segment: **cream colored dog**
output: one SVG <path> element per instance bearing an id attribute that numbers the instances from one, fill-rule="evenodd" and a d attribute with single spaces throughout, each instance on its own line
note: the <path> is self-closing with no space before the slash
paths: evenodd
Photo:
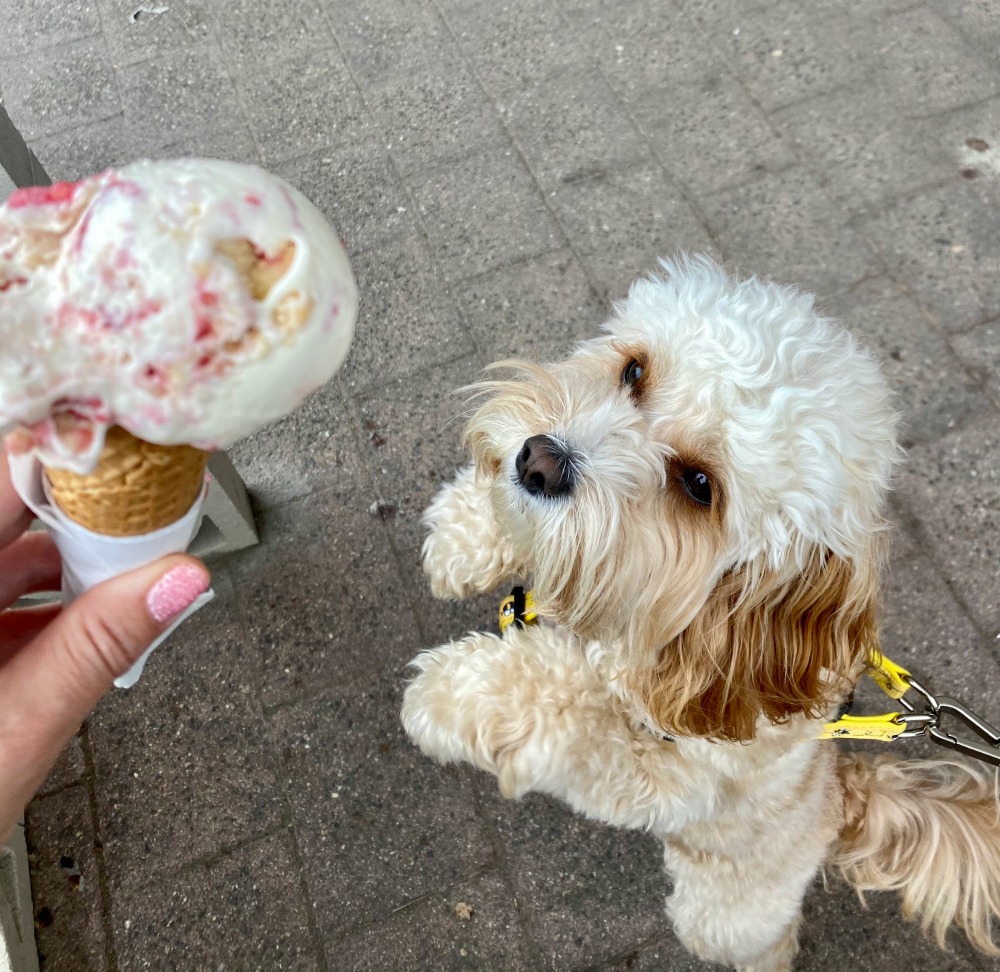
<path id="1" fill-rule="evenodd" d="M 905 907 L 942 941 L 949 924 L 960 924 L 977 947 L 991 951 L 990 917 L 1000 910 L 1000 826 L 991 778 L 969 761 L 868 761 L 815 738 L 878 647 L 875 599 L 887 539 L 883 511 L 896 450 L 894 415 L 880 370 L 845 331 L 815 313 L 811 297 L 754 279 L 737 281 L 704 257 L 663 264 L 664 275 L 636 282 L 599 337 L 553 366 L 511 361 L 512 379 L 483 382 L 466 437 L 475 461 L 442 489 L 427 512 L 424 564 L 436 597 L 461 598 L 530 574 L 544 624 L 497 635 L 480 632 L 420 654 L 402 709 L 406 731 L 423 751 L 442 761 L 465 761 L 497 775 L 502 792 L 512 798 L 533 790 L 557 796 L 586 816 L 661 837 L 674 889 L 666 907 L 681 941 L 703 958 L 758 972 L 791 969 L 804 892 L 823 864 L 837 865 L 858 889 L 900 889 Z"/>

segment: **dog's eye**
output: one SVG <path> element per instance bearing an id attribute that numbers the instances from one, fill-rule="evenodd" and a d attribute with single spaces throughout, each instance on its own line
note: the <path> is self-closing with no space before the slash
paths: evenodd
<path id="1" fill-rule="evenodd" d="M 641 362 L 636 359 L 631 359 L 626 365 L 622 372 L 621 379 L 623 385 L 633 388 L 639 383 L 643 376 L 644 368 Z"/>
<path id="2" fill-rule="evenodd" d="M 682 473 L 680 479 L 682 486 L 690 498 L 699 504 L 707 507 L 711 506 L 712 498 L 711 482 L 708 476 L 699 470 L 689 469 Z"/>

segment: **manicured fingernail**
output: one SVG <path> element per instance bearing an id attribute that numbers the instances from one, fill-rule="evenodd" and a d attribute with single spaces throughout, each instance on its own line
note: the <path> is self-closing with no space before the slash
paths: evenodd
<path id="1" fill-rule="evenodd" d="M 173 568 L 161 577 L 148 592 L 146 602 L 150 614 L 159 624 L 164 624 L 176 617 L 191 605 L 209 587 L 210 579 L 205 570 L 192 564 L 184 563 Z"/>

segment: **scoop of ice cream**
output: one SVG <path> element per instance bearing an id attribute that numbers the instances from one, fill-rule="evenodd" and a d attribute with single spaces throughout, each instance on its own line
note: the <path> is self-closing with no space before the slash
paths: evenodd
<path id="1" fill-rule="evenodd" d="M 219 161 L 188 159 L 138 163 L 80 181 L 16 191 L 0 209 L 0 432 L 27 426 L 44 464 L 86 472 L 94 465 L 108 427 L 119 424 L 142 440 L 162 445 L 187 444 L 209 451 L 222 448 L 291 411 L 335 373 L 351 344 L 357 312 L 357 289 L 343 245 L 319 211 L 289 184 L 254 167 Z"/>

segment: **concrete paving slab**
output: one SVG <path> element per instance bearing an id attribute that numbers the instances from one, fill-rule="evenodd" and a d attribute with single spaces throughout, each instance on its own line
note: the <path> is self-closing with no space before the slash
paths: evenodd
<path id="1" fill-rule="evenodd" d="M 896 407 L 902 413 L 900 433 L 905 448 L 919 441 L 935 440 L 948 431 L 993 408 L 975 375 L 964 368 L 941 333 L 912 299 L 885 277 L 867 279 L 852 289 L 819 301 L 820 310 L 842 321 L 876 355 L 897 398 Z"/>
<path id="2" fill-rule="evenodd" d="M 434 891 L 472 878 L 493 861 L 493 849 L 474 807 L 469 779 L 465 769 L 438 766 L 423 758 L 408 742 L 397 720 L 404 682 L 394 672 L 359 683 L 331 686 L 322 697 L 280 710 L 273 716 L 272 729 L 281 764 L 310 898 L 320 934 L 328 944 L 371 923 L 388 920 L 400 908 Z"/>
<path id="3" fill-rule="evenodd" d="M 97 35 L 101 30 L 101 23 L 97 9 L 92 0 L 68 0 L 64 3 L 53 5 L 43 0 L 9 0 L 4 7 L 4 29 L 0 38 L 0 58 L 21 56 L 51 47 L 58 47 L 68 43 Z"/>
<path id="4" fill-rule="evenodd" d="M 257 165 L 261 165 L 260 154 L 248 125 L 237 119 L 231 123 L 227 122 L 224 126 L 200 131 L 170 132 L 165 135 L 165 141 L 161 148 L 150 150 L 149 156 L 166 158 L 187 156 L 191 157 L 214 158 Z"/>
<path id="5" fill-rule="evenodd" d="M 916 518 L 924 535 L 925 548 L 957 591 L 961 592 L 962 600 L 995 651 L 1000 641 L 1000 561 L 997 544 L 1000 533 L 1000 427 L 995 412 L 932 444 L 916 447 L 911 451 L 910 460 L 899 476 L 898 498 Z"/>
<path id="6" fill-rule="evenodd" d="M 905 561 L 895 561 L 886 586 L 881 631 L 883 651 L 910 671 L 935 694 L 956 698 L 970 706 L 993 724 L 1000 724 L 1000 697 L 996 691 L 1000 680 L 1000 668 L 991 653 L 991 645 L 983 640 L 973 622 L 951 593 L 929 557 L 920 554 Z M 931 757 L 941 754 L 941 750 L 924 740 L 914 740 L 893 749 L 897 755 Z M 884 710 L 885 698 L 878 698 L 878 705 Z"/>
<path id="7" fill-rule="evenodd" d="M 527 168 L 512 147 L 499 146 L 486 152 L 410 175 L 409 185 L 424 227 L 446 279 L 457 280 L 565 246 L 562 231 L 545 206 L 542 197 Z"/>
<path id="8" fill-rule="evenodd" d="M 935 115 L 917 122 L 921 141 L 931 151 L 936 152 L 951 175 L 956 173 L 966 181 L 968 188 L 988 206 L 995 207 L 1000 203 L 1000 98 L 990 98 L 969 107 Z"/>
<path id="9" fill-rule="evenodd" d="M 717 190 L 742 184 L 759 175 L 792 167 L 798 160 L 790 145 L 776 134 L 774 128 L 742 84 L 726 71 L 693 82 L 671 84 L 668 97 L 660 86 L 630 93 L 626 98 L 637 123 L 678 181 L 697 198 L 713 195 Z M 747 147 L 738 154 L 731 151 L 731 138 Z"/>
<path id="10" fill-rule="evenodd" d="M 840 207 L 835 206 L 821 190 L 814 176 L 803 166 L 767 176 L 741 187 L 702 198 L 700 204 L 726 258 L 738 266 L 812 292 L 830 294 L 846 288 L 880 269 L 875 256 L 858 233 L 850 228 Z"/>
<path id="11" fill-rule="evenodd" d="M 982 57 L 947 20 L 939 16 L 933 5 L 920 5 L 902 12 L 896 16 L 873 21 L 865 45 L 859 49 L 858 57 L 874 84 L 883 88 L 908 115 L 922 115 L 964 105 L 997 93 L 1000 79 L 995 58 Z"/>
<path id="12" fill-rule="evenodd" d="M 670 887 L 662 862 L 662 844 L 647 835 L 618 831 L 576 816 L 557 802 L 532 794 L 517 802 L 500 798 L 494 778 L 478 773 L 476 779 L 487 819 L 496 827 L 511 871 L 517 897 L 526 916 L 528 927 L 540 953 L 542 969 L 559 969 L 585 967 L 609 959 L 625 950 L 630 944 L 666 934 L 670 930 L 665 913 L 665 899 Z"/>
<path id="13" fill-rule="evenodd" d="M 327 945 L 328 967 L 362 972 L 383 972 L 387 969 L 433 969 L 437 972 L 464 972 L 491 968 L 522 972 L 535 968 L 506 885 L 495 873 L 488 873 L 429 896 L 395 912 L 388 920 L 377 926 Z"/>
<path id="14" fill-rule="evenodd" d="M 133 689 L 107 696 L 89 722 L 88 733 L 93 755 L 96 799 L 108 882 L 115 898 L 129 899 L 147 885 L 161 884 L 180 867 L 274 830 L 281 824 L 282 801 L 275 776 L 275 766 L 259 702 L 260 658 L 240 626 L 212 627 L 196 638 L 188 636 L 184 628 L 151 657 L 141 680 Z"/>
<path id="15" fill-rule="evenodd" d="M 429 69 L 433 70 L 442 56 L 450 60 L 458 51 L 437 4 L 428 0 L 415 0 L 406 4 L 381 2 L 358 4 L 342 0 L 327 3 L 328 15 L 338 42 L 357 81 L 365 91 L 389 84 L 395 84 L 407 77 L 419 78 Z"/>
<path id="16" fill-rule="evenodd" d="M 894 492 L 890 497 L 889 509 L 887 515 L 890 524 L 891 564 L 900 563 L 920 552 L 920 544 L 914 528 L 908 521 L 909 515 L 902 507 L 900 497 Z"/>
<path id="17" fill-rule="evenodd" d="M 273 167 L 273 171 L 284 178 L 306 195 L 333 223 L 351 255 L 378 247 L 380 243 L 414 232 L 415 220 L 405 187 L 398 176 L 387 151 L 378 139 L 373 138 L 360 145 L 335 143 L 327 148 Z M 367 293 L 362 300 L 362 314 L 368 306 Z"/>
<path id="18" fill-rule="evenodd" d="M 567 15 L 567 9 L 529 2 L 496 4 L 487 2 L 468 3 L 460 0 L 446 0 L 441 5 L 459 46 L 487 91 L 502 97 L 543 86 L 550 81 L 590 63 L 586 45 L 577 44 L 562 17 Z"/>
<path id="19" fill-rule="evenodd" d="M 840 207 L 853 212 L 874 209 L 891 199 L 932 185 L 954 175 L 954 168 L 935 156 L 932 144 L 914 136 L 916 127 L 912 121 L 900 117 L 898 109 L 887 96 L 866 81 L 798 104 L 773 114 L 770 121 L 788 141 L 820 174 L 826 194 Z"/>
<path id="20" fill-rule="evenodd" d="M 116 68 L 157 59 L 169 53 L 186 53 L 197 60 L 204 56 L 206 49 L 215 45 L 215 37 L 210 15 L 205 5 L 187 0 L 172 0 L 168 3 L 140 3 L 135 0 L 94 0 L 108 46 L 109 57 Z"/>
<path id="21" fill-rule="evenodd" d="M 971 972 L 981 968 L 978 957 L 973 957 L 966 945 L 956 938 L 951 941 L 951 952 L 945 952 L 921 936 L 918 929 L 900 917 L 898 898 L 890 893 L 866 895 L 867 908 L 859 902 L 856 892 L 839 879 L 831 878 L 831 891 L 826 891 L 817 883 L 807 897 L 798 966 L 811 972 L 840 972 L 847 967 L 862 972 L 880 972 L 898 962 L 911 968 L 939 972 Z"/>
<path id="22" fill-rule="evenodd" d="M 480 85 L 449 38 L 430 63 L 417 76 L 400 74 L 371 85 L 365 91 L 366 99 L 397 167 L 404 175 L 477 153 L 490 146 L 503 147 L 510 141 L 500 119 L 492 109 Z"/>
<path id="23" fill-rule="evenodd" d="M 38 792 L 40 796 L 60 790 L 79 783 L 86 770 L 85 759 L 80 736 L 76 735 L 69 742 L 60 755 Z"/>
<path id="24" fill-rule="evenodd" d="M 30 57 L 0 58 L 0 72 L 3 76 L 5 106 L 25 139 L 29 141 L 69 129 L 101 121 L 122 111 L 124 93 L 119 89 L 103 36 L 97 35 L 35 52 Z"/>
<path id="25" fill-rule="evenodd" d="M 793 0 L 776 0 L 747 12 L 738 5 L 722 5 L 727 8 L 725 15 L 713 14 L 708 28 L 712 37 L 732 69 L 767 112 L 834 90 L 856 80 L 858 69 L 849 36 L 851 24 L 840 18 L 819 15 Z M 684 8 L 697 22 L 703 14 L 692 3 Z"/>
<path id="26" fill-rule="evenodd" d="M 674 85 L 694 87 L 703 79 L 717 76 L 725 70 L 725 61 L 712 36 L 677 6 L 668 6 L 653 0 L 639 0 L 619 8 L 594 2 L 568 3 L 562 7 L 563 15 L 575 34 L 579 44 L 595 58 L 602 73 L 624 98 L 632 92 L 662 91 L 667 101 L 676 101 Z"/>
<path id="27" fill-rule="evenodd" d="M 1000 45 L 1000 26 L 997 22 L 996 11 L 990 0 L 941 0 L 934 7 L 936 13 L 945 18 L 958 30 L 969 43 L 975 46 L 988 58 L 992 58 Z"/>
<path id="28" fill-rule="evenodd" d="M 87 124 L 80 128 L 37 139 L 32 143 L 32 147 L 47 173 L 56 181 L 74 181 L 92 173 L 111 167 L 123 165 L 135 159 L 135 151 L 131 129 L 123 111 L 108 118 Z"/>
<path id="29" fill-rule="evenodd" d="M 230 65 L 235 86 L 265 164 L 271 166 L 327 147 L 376 137 L 375 129 L 365 113 L 359 92 L 353 83 L 340 56 L 332 46 L 317 50 L 310 47 L 286 50 L 279 40 L 259 52 L 257 59 Z"/>
<path id="30" fill-rule="evenodd" d="M 464 327 L 457 308 L 447 293 L 441 292 L 433 257 L 422 235 L 408 227 L 377 247 L 355 255 L 353 265 L 362 297 L 354 344 L 343 369 L 344 380 L 353 395 L 382 385 L 395 376 L 405 377 L 473 351 L 473 344 Z"/>
<path id="31" fill-rule="evenodd" d="M 984 384 L 995 403 L 1000 403 L 1000 321 L 994 321 L 961 335 L 956 335 L 951 342 L 956 352 L 966 365 Z"/>
<path id="32" fill-rule="evenodd" d="M 586 972 L 654 972 L 715 972 L 720 966 L 701 962 L 685 950 L 675 938 L 669 936 L 661 940 L 644 943 L 628 950 L 621 955 L 599 966 L 588 966 Z"/>
<path id="33" fill-rule="evenodd" d="M 637 164 L 651 159 L 649 147 L 638 130 L 628 118 L 613 90 L 604 78 L 589 66 L 566 73 L 539 86 L 526 88 L 498 98 L 499 108 L 513 137 L 533 174 L 544 189 L 553 188 L 580 175 L 600 169 L 613 171 L 627 164 Z"/>
<path id="34" fill-rule="evenodd" d="M 943 329 L 952 333 L 967 330 L 1000 315 L 1000 212 L 987 208 L 959 177 L 952 181 L 895 204 L 877 214 L 863 218 L 856 223 L 894 277 L 905 285 L 933 314 Z"/>
<path id="35" fill-rule="evenodd" d="M 141 156 L 156 153 L 157 149 L 179 141 L 239 128 L 242 123 L 239 103 L 233 83 L 217 52 L 210 46 L 194 52 L 176 50 L 151 60 L 122 67 L 117 72 L 121 82 L 125 116 L 134 150 Z"/>
<path id="36" fill-rule="evenodd" d="M 513 357 L 526 357 L 535 361 L 554 360 L 563 356 L 576 342 L 597 336 L 609 312 L 608 304 L 597 296 L 583 268 L 570 251 L 561 250 L 466 281 L 456 295 L 480 353 L 488 362 Z"/>
<path id="37" fill-rule="evenodd" d="M 250 491 L 254 506 L 260 511 L 327 487 L 347 468 L 357 468 L 355 440 L 340 400 L 340 385 L 333 383 L 306 402 L 304 406 L 284 419 L 237 443 L 229 453 L 241 477 Z"/>
<path id="38" fill-rule="evenodd" d="M 623 297 L 636 276 L 659 269 L 658 258 L 670 256 L 680 251 L 704 252 L 719 256 L 718 248 L 683 191 L 656 160 L 635 166 L 609 169 L 601 167 L 577 173 L 549 190 L 549 200 L 582 262 L 596 283 L 599 295 L 606 299 Z"/>
<path id="39" fill-rule="evenodd" d="M 266 511 L 262 517 L 262 548 L 234 561 L 232 568 L 245 624 L 248 649 L 260 654 L 263 679 L 259 697 L 268 709 L 333 686 L 349 684 L 380 670 L 398 671 L 415 649 L 416 636 L 407 623 L 414 613 L 409 592 L 403 588 L 380 517 L 369 509 L 374 502 L 373 490 L 366 484 L 347 490 L 342 486 Z M 308 516 L 312 537 L 276 536 L 276 523 Z"/>
<path id="40" fill-rule="evenodd" d="M 282 830 L 225 854 L 189 867 L 145 888 L 141 894 L 115 896 L 111 917 L 117 967 L 122 972 L 145 970 L 235 969 L 313 972 L 322 968 L 318 947 L 310 935 L 307 910 L 301 885 L 287 877 L 297 866 L 288 830 Z"/>
<path id="41" fill-rule="evenodd" d="M 331 36 L 320 0 L 302 0 L 293 4 L 268 2 L 268 0 L 212 0 L 204 6 L 219 26 L 214 33 L 227 61 L 242 68 L 247 67 L 252 70 L 263 49 L 283 53 L 291 50 L 306 52 L 314 49 L 321 57 L 323 50 L 332 47 Z"/>
<path id="42" fill-rule="evenodd" d="M 354 407 L 363 431 L 362 452 L 372 472 L 378 500 L 391 506 L 392 512 L 386 521 L 396 549 L 403 554 L 403 570 L 415 581 L 419 581 L 419 550 L 424 532 L 419 522 L 421 515 L 441 485 L 452 477 L 456 469 L 469 460 L 461 444 L 469 398 L 458 390 L 481 377 L 482 365 L 478 356 L 466 355 L 408 380 L 396 380 L 354 401 Z"/>

